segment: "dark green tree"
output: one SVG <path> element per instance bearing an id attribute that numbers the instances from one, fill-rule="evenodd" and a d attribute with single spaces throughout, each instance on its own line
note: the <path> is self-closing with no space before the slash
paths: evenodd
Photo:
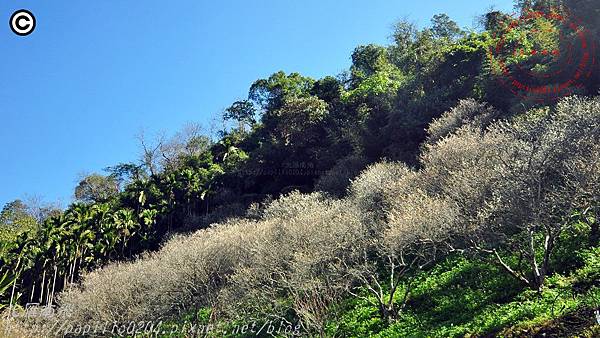
<path id="1" fill-rule="evenodd" d="M 99 202 L 105 202 L 116 195 L 119 191 L 119 183 L 113 176 L 105 176 L 98 174 L 92 174 L 87 176 L 83 177 L 75 189 L 74 195 L 77 200 L 88 203 Z"/>
<path id="2" fill-rule="evenodd" d="M 314 81 L 297 73 L 293 73 L 286 75 L 282 70 L 270 76 L 268 79 L 260 79 L 253 83 L 249 91 L 249 100 L 267 112 L 280 108 L 286 98 L 295 97 L 305 97 L 309 95 L 309 92 L 313 85 Z"/>
<path id="3" fill-rule="evenodd" d="M 431 29 L 433 33 L 436 38 L 443 38 L 451 40 L 454 40 L 464 34 L 455 21 L 451 20 L 449 16 L 445 14 L 438 14 L 434 15 L 431 21 Z"/>
<path id="4" fill-rule="evenodd" d="M 253 103 L 248 100 L 234 102 L 231 106 L 226 109 L 223 116 L 225 120 L 233 120 L 238 122 L 238 128 L 243 134 L 245 131 L 245 126 L 253 127 L 256 122 L 256 110 Z"/>
<path id="5" fill-rule="evenodd" d="M 380 71 L 384 70 L 388 62 L 386 49 L 381 46 L 370 44 L 371 45 L 360 46 L 355 49 L 352 55 L 351 78 L 351 87 L 356 88 L 360 82 Z"/>

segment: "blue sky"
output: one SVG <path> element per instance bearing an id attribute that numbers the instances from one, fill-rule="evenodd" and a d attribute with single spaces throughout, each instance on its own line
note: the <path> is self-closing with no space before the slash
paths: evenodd
<path id="1" fill-rule="evenodd" d="M 171 134 L 189 122 L 199 122 L 208 127 L 212 117 L 235 100 L 245 97 L 252 82 L 279 70 L 297 72 L 316 78 L 339 73 L 349 66 L 351 52 L 357 45 L 371 43 L 387 44 L 393 22 L 404 17 L 424 27 L 434 14 L 446 13 L 463 27 L 474 27 L 475 17 L 491 7 L 505 11 L 512 11 L 512 0 L 455 0 L 407 1 L 395 0 L 343 1 L 337 0 L 169 1 L 95 0 L 26 1 L 4 0 L 0 5 L 0 55 L 0 207 L 11 200 L 29 195 L 68 205 L 79 173 L 100 171 L 107 166 L 135 160 L 139 151 L 135 137 L 143 128 L 148 135 L 160 131 Z M 30 10 L 37 17 L 37 28 L 31 36 L 20 37 L 11 32 L 7 24 L 12 13 L 21 7 Z"/>

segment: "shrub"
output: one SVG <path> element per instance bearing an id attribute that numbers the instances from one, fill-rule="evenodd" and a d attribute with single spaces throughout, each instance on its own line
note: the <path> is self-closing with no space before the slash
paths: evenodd
<path id="1" fill-rule="evenodd" d="M 158 253 L 147 255 L 134 262 L 113 264 L 85 276 L 80 287 L 66 291 L 60 298 L 61 306 L 68 309 L 69 316 L 65 320 L 77 324 L 93 323 L 97 321 L 123 323 L 174 318 L 192 309 L 211 307 L 218 309 L 218 293 L 235 267 L 248 256 L 247 245 L 244 241 L 244 235 L 249 233 L 257 226 L 255 222 L 243 220 L 235 220 L 226 224 L 216 225 L 211 229 L 199 231 L 188 237 L 181 236 L 171 239 Z"/>
<path id="2" fill-rule="evenodd" d="M 147 255 L 133 262 L 113 264 L 86 275 L 79 287 L 68 290 L 60 295 L 60 304 L 66 311 L 62 320 L 75 326 L 100 322 L 121 323 L 174 319 L 194 309 L 211 308 L 214 314 L 220 314 L 232 319 L 249 318 L 257 315 L 284 316 L 289 306 L 308 328 L 322 330 L 329 308 L 343 293 L 349 282 L 346 271 L 359 254 L 366 237 L 356 210 L 345 200 L 330 200 L 317 193 L 306 195 L 295 192 L 271 203 L 263 212 L 258 220 L 232 220 L 186 237 L 179 236 L 172 239 L 157 253 Z M 287 299 L 291 303 L 280 303 Z"/>
<path id="3" fill-rule="evenodd" d="M 422 159 L 430 189 L 445 194 L 459 206 L 462 215 L 465 246 L 478 251 L 493 254 L 501 265 L 511 274 L 534 289 L 540 289 L 548 272 L 549 263 L 558 235 L 571 223 L 566 220 L 574 209 L 584 209 L 597 204 L 598 196 L 597 188 L 598 175 L 589 171 L 579 171 L 577 164 L 594 167 L 599 154 L 597 145 L 600 134 L 600 101 L 577 98 L 570 98 L 562 101 L 554 110 L 534 111 L 511 121 L 496 123 L 485 133 L 481 133 L 470 125 L 464 126 L 454 135 L 427 147 Z M 521 271 L 502 260 L 498 253 L 502 249 L 520 252 L 528 262 L 529 270 Z"/>
<path id="4" fill-rule="evenodd" d="M 393 198 L 393 186 L 396 186 L 400 181 L 413 173 L 405 164 L 392 162 L 380 162 L 370 166 L 361 173 L 357 178 L 353 180 L 349 189 L 349 197 L 361 213 L 364 222 L 373 226 L 382 226 L 386 219 L 386 211 L 390 206 L 390 198 Z"/>
<path id="5" fill-rule="evenodd" d="M 494 131 L 483 133 L 466 125 L 450 136 L 433 145 L 426 146 L 421 157 L 422 168 L 421 173 L 421 179 L 427 192 L 434 195 L 442 195 L 453 201 L 461 215 L 460 222 L 455 225 L 455 230 L 468 233 L 474 230 L 480 222 L 481 207 L 491 200 L 492 188 L 497 180 L 502 180 L 502 175 L 495 170 L 497 164 L 506 161 L 510 161 L 510 157 L 502 152 L 502 148 L 508 141 L 504 134 Z"/>
<path id="6" fill-rule="evenodd" d="M 0 314 L 0 332 L 4 338 L 31 338 L 36 336 L 33 332 L 22 327 L 18 321 L 9 318 L 8 319 L 4 312 Z"/>
<path id="7" fill-rule="evenodd" d="M 352 179 L 359 175 L 362 170 L 366 167 L 367 163 L 366 159 L 358 156 L 350 156 L 339 161 L 328 171 L 319 178 L 315 187 L 316 190 L 328 193 L 336 197 L 341 197 L 345 195 L 347 191 Z"/>
<path id="8" fill-rule="evenodd" d="M 353 267 L 351 272 L 358 285 L 368 291 L 369 296 L 364 297 L 351 290 L 349 291 L 377 308 L 382 319 L 390 320 L 397 317 L 401 309 L 405 306 L 411 287 L 410 280 L 406 280 L 406 275 L 433 263 L 447 247 L 447 240 L 458 213 L 451 200 L 431 195 L 424 190 L 427 186 L 424 182 L 422 172 L 412 171 L 403 164 L 382 162 L 369 167 L 352 183 L 350 197 L 361 213 L 363 222 L 367 228 L 369 239 L 366 243 L 364 260 Z M 402 285 L 404 296 L 399 305 L 396 295 Z"/>
<path id="9" fill-rule="evenodd" d="M 231 282 L 223 293 L 223 304 L 229 304 L 231 316 L 242 315 L 246 318 L 268 315 L 284 316 L 289 305 L 301 319 L 303 324 L 310 328 L 322 331 L 325 320 L 330 314 L 329 309 L 343 293 L 350 281 L 347 277 L 347 267 L 359 257 L 366 238 L 356 210 L 345 200 L 330 200 L 317 193 L 305 195 L 295 192 L 274 202 L 265 209 L 262 222 L 254 235 L 255 240 L 249 241 L 247 249 L 252 253 L 250 260 L 239 267 L 231 278 Z"/>
<path id="10" fill-rule="evenodd" d="M 437 251 L 441 251 L 449 241 L 455 225 L 460 215 L 452 200 L 442 197 L 431 196 L 420 190 L 418 190 L 403 196 L 398 196 L 389 213 L 389 226 L 384 235 L 385 246 L 391 255 L 399 257 L 404 260 L 407 266 L 412 266 L 407 260 L 412 259 L 417 266 L 427 265 L 435 260 Z"/>
<path id="11" fill-rule="evenodd" d="M 466 99 L 460 101 L 456 107 L 446 112 L 440 117 L 431 122 L 427 130 L 428 136 L 425 144 L 433 144 L 453 133 L 461 127 L 467 124 L 478 129 L 483 130 L 488 126 L 496 119 L 500 117 L 500 112 L 485 103 L 480 103 L 472 99 Z"/>

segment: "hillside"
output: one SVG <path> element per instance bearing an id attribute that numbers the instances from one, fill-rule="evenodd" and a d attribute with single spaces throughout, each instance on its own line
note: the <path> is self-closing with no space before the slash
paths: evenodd
<path id="1" fill-rule="evenodd" d="M 65 210 L 33 209 L 20 202 L 7 205 L 0 216 L 0 308 L 6 315 L 0 327 L 9 337 L 63 336 L 74 337 L 98 336 L 183 337 L 209 336 L 434 337 L 600 337 L 600 67 L 596 61 L 600 8 L 596 0 L 540 1 L 519 1 L 516 15 L 493 11 L 481 15 L 481 30 L 465 32 L 445 14 L 436 15 L 424 30 L 402 20 L 395 25 L 389 46 L 363 45 L 353 51 L 351 68 L 344 73 L 316 80 L 296 73 L 279 72 L 253 83 L 245 100 L 235 102 L 222 113 L 223 127 L 216 140 L 191 124 L 169 139 L 140 139 L 142 152 L 138 161 L 119 164 L 83 178 L 75 190 L 77 201 Z"/>

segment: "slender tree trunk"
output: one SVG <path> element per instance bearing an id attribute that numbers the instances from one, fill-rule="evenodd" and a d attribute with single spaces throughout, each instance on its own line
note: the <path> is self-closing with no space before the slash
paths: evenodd
<path id="1" fill-rule="evenodd" d="M 50 286 L 51 282 L 49 278 L 48 281 L 46 285 L 46 304 L 49 304 L 50 300 Z"/>
<path id="2" fill-rule="evenodd" d="M 42 282 L 40 288 L 40 294 L 39 303 L 42 304 L 43 302 L 44 291 L 45 285 L 45 281 L 46 273 L 45 269 L 44 269 Z"/>
<path id="3" fill-rule="evenodd" d="M 550 267 L 550 260 L 552 252 L 554 249 L 555 236 L 552 232 L 552 230 L 549 230 L 545 237 L 544 248 L 544 256 L 541 270 L 541 274 L 539 282 L 538 291 L 540 291 L 543 286 Z"/>
<path id="4" fill-rule="evenodd" d="M 396 308 L 393 303 L 389 305 L 382 304 L 380 308 L 380 315 L 383 320 L 385 320 L 390 323 L 394 321 L 398 316 L 398 312 Z"/>
<path id="5" fill-rule="evenodd" d="M 72 284 L 73 282 L 74 267 L 74 263 L 72 262 L 69 267 L 69 274 L 70 278 L 69 283 Z"/>
<path id="6" fill-rule="evenodd" d="M 54 296 L 55 288 L 57 273 L 57 267 L 55 264 L 54 269 L 54 271 L 53 282 L 51 295 L 50 300 L 50 304 L 51 306 L 54 300 Z"/>
<path id="7" fill-rule="evenodd" d="M 35 290 L 35 280 L 34 280 L 32 288 L 30 297 L 30 301 L 28 302 L 33 303 L 34 296 Z"/>
<path id="8" fill-rule="evenodd" d="M 533 279 L 530 287 L 536 291 L 540 291 L 543 284 L 544 277 L 541 271 L 537 261 L 535 248 L 535 244 L 534 233 L 533 229 L 529 229 L 529 243 L 530 263 L 531 271 L 532 269 Z"/>
<path id="9" fill-rule="evenodd" d="M 71 284 L 73 284 L 75 279 L 78 267 L 78 259 L 79 261 L 79 267 L 81 264 L 81 258 L 79 257 L 80 255 L 78 254 L 75 259 L 74 265 L 74 269 L 73 274 L 71 278 Z"/>
<path id="10" fill-rule="evenodd" d="M 16 288 L 17 279 L 19 278 L 15 277 L 15 279 L 13 283 L 10 300 L 9 305 L 9 317 L 13 318 L 12 317 L 12 313 L 14 296 Z"/>

